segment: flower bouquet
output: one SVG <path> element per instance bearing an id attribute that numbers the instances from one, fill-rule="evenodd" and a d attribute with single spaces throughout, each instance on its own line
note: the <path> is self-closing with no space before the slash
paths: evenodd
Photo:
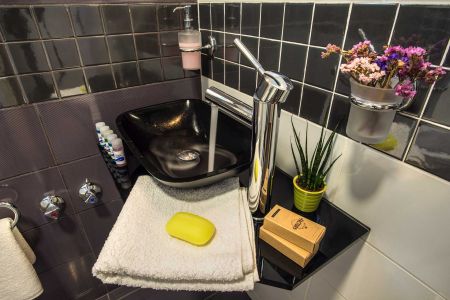
<path id="1" fill-rule="evenodd" d="M 446 72 L 440 67 L 432 67 L 430 62 L 425 61 L 426 50 L 420 47 L 385 46 L 382 54 L 377 53 L 370 41 L 366 40 L 355 45 L 349 50 L 344 50 L 335 45 L 328 44 L 326 51 L 322 53 L 322 58 L 326 58 L 335 53 L 341 55 L 345 61 L 340 67 L 340 71 L 350 77 L 351 95 L 351 108 L 346 131 L 348 136 L 356 140 L 372 144 L 381 142 L 386 138 L 395 115 L 395 111 L 406 108 L 411 102 L 416 93 L 415 85 L 417 81 L 422 80 L 431 85 Z"/>

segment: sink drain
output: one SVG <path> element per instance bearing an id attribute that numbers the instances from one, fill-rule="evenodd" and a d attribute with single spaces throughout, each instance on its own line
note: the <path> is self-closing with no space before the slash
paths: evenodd
<path id="1" fill-rule="evenodd" d="M 198 159 L 200 155 L 199 152 L 198 152 L 194 150 L 185 150 L 183 151 L 182 151 L 177 154 L 177 158 L 183 161 L 193 161 Z"/>

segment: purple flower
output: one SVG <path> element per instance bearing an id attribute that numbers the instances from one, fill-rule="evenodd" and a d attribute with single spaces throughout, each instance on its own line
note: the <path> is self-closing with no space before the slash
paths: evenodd
<path id="1" fill-rule="evenodd" d="M 404 98 L 410 99 L 414 97 L 416 93 L 414 86 L 410 80 L 405 80 L 402 82 L 397 84 L 395 88 L 395 94 Z"/>

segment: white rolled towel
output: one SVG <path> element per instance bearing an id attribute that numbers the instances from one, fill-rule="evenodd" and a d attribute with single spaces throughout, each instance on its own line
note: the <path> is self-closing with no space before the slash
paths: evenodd
<path id="1" fill-rule="evenodd" d="M 16 226 L 11 230 L 11 218 L 0 219 L 0 264 L 1 268 L 0 275 L 0 300 L 23 300 L 34 299 L 40 295 L 43 291 L 41 283 L 32 265 L 36 259 L 34 253 Z"/>

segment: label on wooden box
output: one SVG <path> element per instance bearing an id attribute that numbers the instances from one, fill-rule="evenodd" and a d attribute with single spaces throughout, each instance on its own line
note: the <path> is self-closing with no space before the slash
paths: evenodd
<path id="1" fill-rule="evenodd" d="M 264 228 L 269 231 L 294 244 L 312 253 L 316 253 L 318 251 L 320 243 L 325 233 L 326 228 L 325 227 L 310 220 L 293 212 L 278 205 L 276 205 L 266 216 L 264 219 Z"/>
<path id="2" fill-rule="evenodd" d="M 260 229 L 259 237 L 270 245 L 278 251 L 302 267 L 306 266 L 313 256 L 313 254 L 300 247 L 289 242 L 280 237 L 266 229 L 265 229 L 263 225 Z"/>

